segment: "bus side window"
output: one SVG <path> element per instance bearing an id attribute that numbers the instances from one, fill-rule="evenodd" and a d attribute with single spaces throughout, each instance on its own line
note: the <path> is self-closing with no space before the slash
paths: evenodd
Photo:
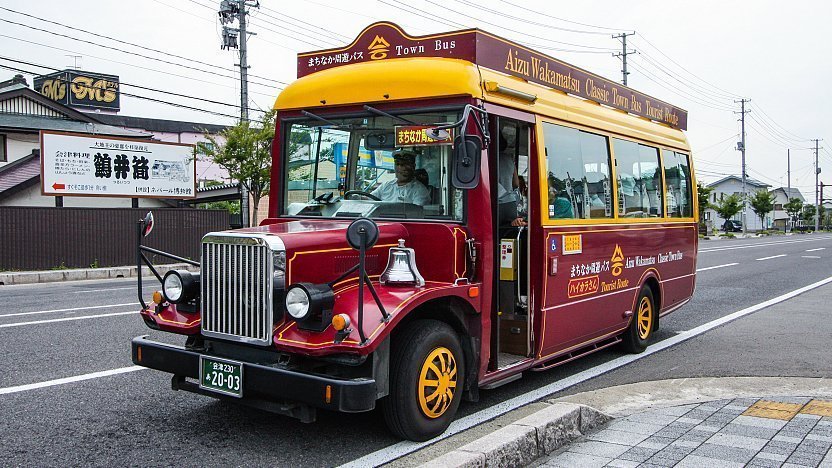
<path id="1" fill-rule="evenodd" d="M 547 172 L 548 198 L 548 211 L 550 219 L 574 218 L 589 219 L 609 218 L 613 217 L 612 202 L 612 186 L 610 178 L 610 155 L 607 137 L 545 122 L 543 128 Z"/>
<path id="2" fill-rule="evenodd" d="M 661 188 L 661 176 L 658 149 L 645 145 L 629 141 L 613 138 L 613 145 L 617 171 L 619 203 L 619 216 L 626 217 L 663 217 L 663 200 Z"/>
<path id="3" fill-rule="evenodd" d="M 693 216 L 692 203 L 692 190 L 689 159 L 689 156 L 685 154 L 668 150 L 663 150 L 663 159 L 666 189 L 668 201 L 668 217 L 689 217 Z"/>

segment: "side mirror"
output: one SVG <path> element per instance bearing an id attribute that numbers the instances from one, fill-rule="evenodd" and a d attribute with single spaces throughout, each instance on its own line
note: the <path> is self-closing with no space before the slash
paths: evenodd
<path id="1" fill-rule="evenodd" d="M 154 224 L 154 218 L 152 212 L 148 212 L 142 222 L 143 228 L 143 236 L 146 237 L 150 234 L 153 228 Z"/>
<path id="2" fill-rule="evenodd" d="M 476 187 L 479 183 L 482 148 L 482 141 L 479 136 L 474 135 L 456 136 L 454 141 L 453 158 L 453 169 L 452 182 L 454 187 L 460 189 L 471 189 Z"/>

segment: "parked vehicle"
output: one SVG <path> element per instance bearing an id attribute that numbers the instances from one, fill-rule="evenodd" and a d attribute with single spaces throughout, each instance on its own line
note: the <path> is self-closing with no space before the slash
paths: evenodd
<path id="1" fill-rule="evenodd" d="M 742 222 L 739 220 L 726 220 L 722 227 L 725 232 L 742 232 L 743 230 Z"/>

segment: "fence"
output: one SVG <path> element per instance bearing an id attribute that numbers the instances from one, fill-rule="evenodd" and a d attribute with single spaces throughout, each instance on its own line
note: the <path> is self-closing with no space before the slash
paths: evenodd
<path id="1" fill-rule="evenodd" d="M 145 216 L 148 209 L 108 208 L 0 207 L 0 270 L 44 270 L 56 268 L 81 268 L 132 265 L 136 264 L 137 221 Z M 152 234 L 143 240 L 145 245 L 188 258 L 199 260 L 201 237 L 208 232 L 229 229 L 229 212 L 222 210 L 163 208 L 153 210 L 155 224 Z M 155 263 L 169 263 L 173 261 L 160 257 L 150 259 Z"/>

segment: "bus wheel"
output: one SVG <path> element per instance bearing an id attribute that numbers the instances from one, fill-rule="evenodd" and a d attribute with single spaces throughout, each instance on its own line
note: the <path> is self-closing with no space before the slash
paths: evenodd
<path id="1" fill-rule="evenodd" d="M 645 285 L 641 289 L 635 308 L 634 315 L 629 327 L 625 333 L 623 339 L 623 345 L 626 350 L 632 353 L 641 353 L 646 349 L 655 327 L 657 312 L 655 308 L 655 303 L 652 291 L 649 286 Z"/>
<path id="2" fill-rule="evenodd" d="M 443 433 L 453 419 L 459 405 L 463 391 L 465 370 L 464 358 L 458 336 L 448 324 L 433 320 L 419 320 L 410 324 L 407 329 L 394 338 L 390 371 L 390 393 L 382 402 L 382 409 L 386 423 L 392 432 L 401 438 L 417 441 L 424 441 Z"/>

